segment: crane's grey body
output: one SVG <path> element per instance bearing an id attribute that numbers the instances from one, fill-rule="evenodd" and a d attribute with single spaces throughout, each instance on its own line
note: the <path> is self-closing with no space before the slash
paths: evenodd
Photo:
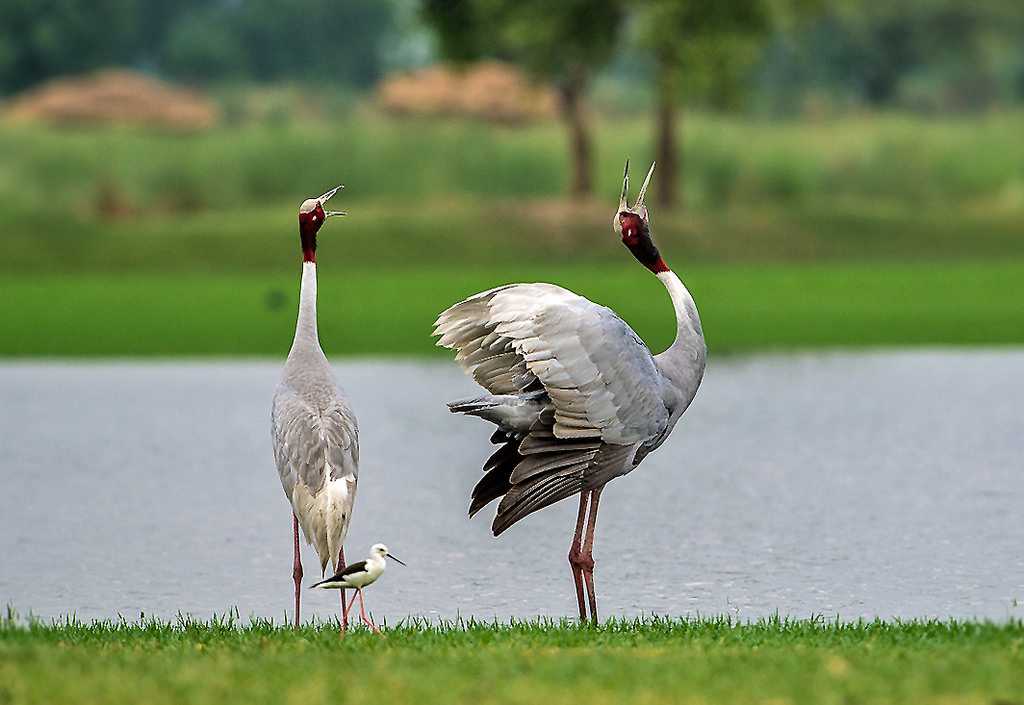
<path id="1" fill-rule="evenodd" d="M 502 497 L 492 528 L 496 536 L 527 514 L 583 491 L 600 489 L 608 482 L 633 470 L 645 456 L 663 443 L 695 395 L 704 374 L 706 349 L 697 310 L 689 293 L 675 274 L 669 271 L 657 275 L 669 292 L 677 315 L 677 336 L 672 346 L 655 357 L 633 330 L 615 312 L 552 284 L 513 284 L 479 293 L 447 309 L 438 318 L 435 331 L 439 345 L 457 350 L 456 360 L 490 395 L 450 404 L 452 411 L 479 416 L 498 425 L 492 440 L 502 445 L 485 464 L 485 475 L 473 491 L 472 514 L 493 500 Z"/>
<path id="2" fill-rule="evenodd" d="M 271 419 L 274 455 L 282 484 L 307 542 L 315 547 L 323 570 L 329 561 L 338 570 L 337 561 L 351 518 L 358 476 L 358 424 L 349 403 L 336 383 L 330 366 L 319 343 L 316 320 L 316 264 L 305 261 L 303 268 L 299 313 L 295 337 L 273 400 Z"/>

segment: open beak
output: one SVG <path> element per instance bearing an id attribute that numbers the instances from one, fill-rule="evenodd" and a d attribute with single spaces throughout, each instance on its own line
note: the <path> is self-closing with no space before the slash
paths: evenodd
<path id="1" fill-rule="evenodd" d="M 625 165 L 621 194 L 620 193 L 619 212 L 628 211 L 639 213 L 645 208 L 645 198 L 647 189 L 651 180 L 656 163 L 652 162 L 651 166 L 642 185 L 636 200 L 631 208 L 627 202 L 629 179 L 629 160 L 627 159 Z"/>
<path id="2" fill-rule="evenodd" d="M 637 202 L 633 204 L 633 210 L 639 210 L 645 206 L 643 201 L 647 194 L 647 187 L 650 183 L 650 178 L 654 173 L 654 165 L 656 162 L 650 162 L 650 168 L 647 172 L 647 178 L 643 179 L 643 184 L 640 188 L 640 192 L 637 196 Z"/>
<path id="3" fill-rule="evenodd" d="M 656 162 L 652 162 L 649 170 L 640 190 L 636 201 L 633 206 L 634 210 L 639 211 L 640 209 L 645 207 L 645 196 L 655 168 Z"/>
<path id="4" fill-rule="evenodd" d="M 622 187 L 620 196 L 619 209 L 620 213 L 628 209 L 627 201 L 629 177 L 628 175 L 629 167 L 629 160 L 627 157 L 625 164 Z"/>
<path id="5" fill-rule="evenodd" d="M 406 564 L 402 561 L 396 558 L 396 557 L 389 553 L 387 553 L 386 556 L 401 565 L 407 567 L 407 564 Z"/>
<path id="6" fill-rule="evenodd" d="M 344 185 L 340 185 L 325 193 L 317 199 L 322 206 L 340 190 L 344 189 Z M 344 211 L 325 211 L 325 218 L 328 218 L 336 216 L 344 216 L 348 213 Z"/>

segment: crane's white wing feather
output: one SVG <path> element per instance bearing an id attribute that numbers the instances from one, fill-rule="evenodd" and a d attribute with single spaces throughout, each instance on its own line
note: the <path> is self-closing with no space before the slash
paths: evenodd
<path id="1" fill-rule="evenodd" d="M 553 432 L 556 438 L 599 438 L 604 442 L 619 445 L 631 445 L 659 435 L 668 426 L 669 414 L 662 397 L 663 381 L 650 352 L 632 329 L 614 312 L 558 286 L 538 283 L 509 285 L 483 292 L 452 306 L 439 316 L 434 334 L 440 336 L 439 345 L 457 350 L 456 360 L 482 386 L 494 394 L 513 394 L 542 384 L 555 406 Z"/>

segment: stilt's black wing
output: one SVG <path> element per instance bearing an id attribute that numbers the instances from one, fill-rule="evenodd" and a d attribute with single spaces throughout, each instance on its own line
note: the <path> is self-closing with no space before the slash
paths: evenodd
<path id="1" fill-rule="evenodd" d="M 341 581 L 345 579 L 346 577 L 357 573 L 366 572 L 366 561 L 360 561 L 349 565 L 341 571 L 323 580 L 316 583 L 309 587 L 316 587 L 325 583 Z"/>

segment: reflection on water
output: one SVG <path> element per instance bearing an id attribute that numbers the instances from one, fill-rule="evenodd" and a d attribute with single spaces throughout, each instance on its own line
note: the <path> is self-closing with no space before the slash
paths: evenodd
<path id="1" fill-rule="evenodd" d="M 1024 352 L 916 352 L 759 357 L 713 361 L 697 400 L 667 444 L 605 492 L 598 529 L 596 574 L 603 615 L 730 613 L 747 619 L 779 611 L 783 615 L 1024 617 L 1024 554 L 1022 537 Z M 269 439 L 269 403 L 279 373 L 277 363 L 167 363 L 0 364 L 0 557 L 0 601 L 45 617 L 74 611 L 81 617 L 193 614 L 202 617 L 236 605 L 242 614 L 282 617 L 291 600 L 290 514 L 273 467 Z M 362 469 L 354 522 L 346 547 L 351 561 L 382 540 L 410 565 L 393 566 L 367 597 L 377 616 L 572 616 L 576 607 L 566 555 L 576 512 L 571 500 L 526 519 L 495 541 L 488 531 L 489 515 L 467 520 L 468 495 L 490 446 L 485 422 L 448 415 L 442 401 L 474 392 L 472 384 L 450 363 L 363 362 L 337 363 L 335 372 L 353 399 L 362 427 Z M 313 590 L 305 595 L 306 615 L 333 616 L 337 595 Z M 318 573 L 312 550 L 305 551 L 307 583 Z"/>

